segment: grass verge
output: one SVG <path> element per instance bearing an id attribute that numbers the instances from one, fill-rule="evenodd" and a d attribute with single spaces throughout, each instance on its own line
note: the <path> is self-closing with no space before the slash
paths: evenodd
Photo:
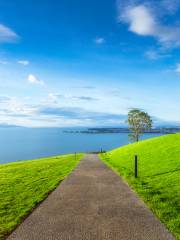
<path id="1" fill-rule="evenodd" d="M 47 197 L 48 193 L 55 189 L 58 184 L 73 170 L 78 163 L 81 158 L 82 158 L 83 154 L 76 154 L 76 160 L 74 154 L 69 155 L 65 155 L 34 160 L 16 162 L 7 164 L 1 164 L 0 167 L 0 239 L 2 239 L 14 229 L 17 225 L 21 223 L 25 216 L 31 212 L 37 205 L 39 203 Z"/>
<path id="2" fill-rule="evenodd" d="M 180 240 L 180 134 L 174 134 L 146 140 L 137 143 L 131 144 L 111 151 L 104 154 L 100 154 L 100 158 L 126 180 L 131 187 L 141 196 L 144 201 L 161 221 L 162 221 L 178 240 Z M 138 178 L 134 179 L 134 155 L 138 154 Z"/>

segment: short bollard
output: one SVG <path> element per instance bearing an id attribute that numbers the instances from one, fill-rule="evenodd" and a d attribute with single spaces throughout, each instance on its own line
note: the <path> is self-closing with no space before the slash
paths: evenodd
<path id="1" fill-rule="evenodd" d="M 133 170 L 135 170 L 134 173 L 136 179 L 138 176 L 138 158 L 136 154 L 135 156 L 135 167 L 134 165 L 135 169 Z"/>

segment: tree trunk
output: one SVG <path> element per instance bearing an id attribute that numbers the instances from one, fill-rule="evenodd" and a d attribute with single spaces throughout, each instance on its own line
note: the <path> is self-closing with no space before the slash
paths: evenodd
<path id="1" fill-rule="evenodd" d="M 138 143 L 139 139 L 139 134 L 136 134 L 136 140 Z"/>

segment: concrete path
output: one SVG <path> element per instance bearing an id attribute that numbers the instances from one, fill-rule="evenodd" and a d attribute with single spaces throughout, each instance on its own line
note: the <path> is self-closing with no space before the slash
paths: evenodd
<path id="1" fill-rule="evenodd" d="M 128 186 L 114 172 L 98 159 L 97 155 L 87 155 L 78 166 L 42 204 L 8 237 L 8 240 L 89 240 L 170 240 L 174 239 L 161 223 L 155 218 L 151 212 Z"/>

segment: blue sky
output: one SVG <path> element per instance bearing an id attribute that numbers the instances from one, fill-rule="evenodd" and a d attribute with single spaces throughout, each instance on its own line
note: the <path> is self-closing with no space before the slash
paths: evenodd
<path id="1" fill-rule="evenodd" d="M 0 0 L 0 124 L 13 124 L 30 127 L 59 126 L 110 126 L 123 124 L 129 109 L 136 107 L 147 111 L 153 118 L 156 124 L 180 124 L 180 56 L 180 0 L 143 1 L 133 0 L 86 0 L 60 0 L 46 0 L 42 1 L 28 0 Z"/>

